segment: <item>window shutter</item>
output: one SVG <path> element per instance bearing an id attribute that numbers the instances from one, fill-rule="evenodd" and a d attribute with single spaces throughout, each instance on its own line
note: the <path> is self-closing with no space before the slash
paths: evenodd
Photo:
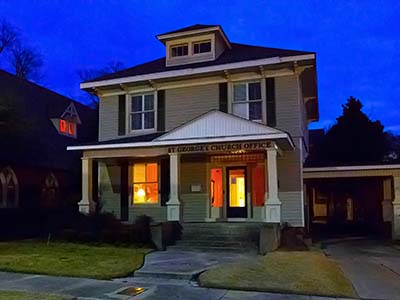
<path id="1" fill-rule="evenodd" d="M 273 78 L 267 78 L 266 81 L 266 107 L 267 121 L 267 125 L 271 127 L 275 127 L 276 125 L 276 113 L 275 92 L 275 79 Z"/>
<path id="2" fill-rule="evenodd" d="M 126 96 L 124 95 L 119 95 L 118 108 L 118 135 L 121 136 L 126 134 Z"/>
<path id="3" fill-rule="evenodd" d="M 168 158 L 162 159 L 160 163 L 160 184 L 161 204 L 164 207 L 169 200 L 170 188 L 170 173 L 169 160 L 169 156 Z"/>
<path id="4" fill-rule="evenodd" d="M 157 93 L 157 131 L 161 131 L 159 132 L 165 131 L 165 90 L 159 90 Z"/>
<path id="5" fill-rule="evenodd" d="M 228 112 L 228 96 L 227 83 L 220 83 L 219 86 L 219 110 L 226 113 Z"/>
<path id="6" fill-rule="evenodd" d="M 129 163 L 125 163 L 121 165 L 121 181 L 120 186 L 121 184 L 120 193 L 120 215 L 121 221 L 128 221 L 129 217 L 129 167 Z"/>

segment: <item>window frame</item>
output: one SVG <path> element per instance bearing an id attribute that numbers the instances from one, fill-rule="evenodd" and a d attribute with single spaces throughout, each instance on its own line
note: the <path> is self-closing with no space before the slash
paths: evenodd
<path id="1" fill-rule="evenodd" d="M 256 80 L 246 80 L 231 82 L 229 90 L 230 90 L 229 103 L 229 113 L 230 113 L 238 117 L 244 118 L 235 114 L 233 108 L 235 104 L 247 104 L 247 108 L 246 119 L 253 122 L 266 124 L 266 99 L 265 82 L 265 78 L 261 78 Z M 261 105 L 261 119 L 251 120 L 249 118 L 249 103 L 255 103 L 260 101 Z M 261 98 L 256 100 L 249 100 L 249 83 L 259 83 L 261 91 Z M 234 89 L 236 85 L 246 84 L 246 101 L 234 101 L 235 93 Z"/>
<path id="2" fill-rule="evenodd" d="M 185 43 L 175 44 L 170 45 L 169 50 L 170 55 L 170 59 L 182 58 L 183 57 L 188 57 L 190 52 L 190 46 L 188 42 Z M 174 56 L 173 53 L 173 48 L 183 47 L 186 46 L 187 48 L 187 54 L 185 55 L 180 55 Z"/>
<path id="3" fill-rule="evenodd" d="M 145 207 L 147 206 L 152 207 L 158 206 L 156 207 L 161 207 L 161 170 L 160 172 L 161 168 L 160 160 L 155 160 L 151 161 L 138 161 L 132 162 L 129 166 L 130 172 L 129 170 L 128 175 L 129 185 L 128 183 L 129 191 L 129 207 L 131 207 L 132 208 L 136 206 Z M 134 203 L 134 183 L 135 185 L 133 173 L 134 173 L 134 165 L 137 164 L 157 164 L 157 173 L 158 195 L 158 199 L 157 203 Z M 145 181 L 147 182 L 139 182 L 142 183 L 155 183 L 153 182 L 149 182 Z"/>
<path id="4" fill-rule="evenodd" d="M 158 115 L 157 106 L 158 104 L 157 93 L 156 91 L 153 91 L 149 92 L 137 93 L 131 94 L 127 94 L 128 100 L 126 101 L 127 107 L 126 111 L 127 115 L 126 120 L 127 126 L 126 126 L 128 133 L 132 134 L 141 133 L 148 133 L 153 132 L 157 130 L 157 113 Z M 132 115 L 135 114 L 140 114 L 144 115 L 147 112 L 153 112 L 154 114 L 154 127 L 152 128 L 144 128 L 144 116 L 142 119 L 142 128 L 140 129 L 132 129 Z M 139 112 L 132 112 L 132 97 L 142 96 L 142 108 L 143 110 Z M 153 110 L 144 110 L 145 103 L 144 99 L 146 95 L 153 95 Z"/>
<path id="5" fill-rule="evenodd" d="M 205 55 L 213 52 L 213 44 L 211 39 L 206 40 L 194 41 L 191 44 L 192 52 L 192 56 L 194 56 Z M 204 43 L 210 43 L 210 50 L 206 52 L 201 52 L 195 53 L 195 45 L 197 44 L 201 44 Z"/>

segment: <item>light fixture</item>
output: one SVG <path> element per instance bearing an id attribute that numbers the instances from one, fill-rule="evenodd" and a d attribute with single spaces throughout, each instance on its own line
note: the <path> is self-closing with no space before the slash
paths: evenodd
<path id="1" fill-rule="evenodd" d="M 147 195 L 146 194 L 144 190 L 145 189 L 140 188 L 137 192 L 137 196 L 139 197 L 143 197 Z"/>

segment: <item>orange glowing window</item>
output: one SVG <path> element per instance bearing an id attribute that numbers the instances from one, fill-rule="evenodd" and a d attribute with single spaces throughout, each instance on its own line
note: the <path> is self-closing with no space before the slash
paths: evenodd
<path id="1" fill-rule="evenodd" d="M 68 122 L 68 134 L 74 136 L 75 134 L 75 128 L 76 124 L 74 123 L 72 123 Z"/>
<path id="2" fill-rule="evenodd" d="M 223 202 L 223 198 L 222 169 L 220 168 L 214 168 L 216 169 L 211 169 L 210 184 L 210 191 L 211 203 L 212 207 L 222 207 Z"/>
<path id="3" fill-rule="evenodd" d="M 139 163 L 133 165 L 133 200 L 134 204 L 157 204 L 159 199 L 158 178 L 158 163 Z"/>
<path id="4" fill-rule="evenodd" d="M 59 124 L 59 128 L 60 132 L 65 133 L 67 132 L 67 122 L 65 120 L 61 119 L 60 118 Z"/>
<path id="5" fill-rule="evenodd" d="M 252 184 L 252 196 L 253 206 L 263 206 L 264 204 L 264 195 L 266 190 L 265 185 L 266 187 L 265 180 L 265 170 L 264 165 L 256 165 L 251 168 Z"/>

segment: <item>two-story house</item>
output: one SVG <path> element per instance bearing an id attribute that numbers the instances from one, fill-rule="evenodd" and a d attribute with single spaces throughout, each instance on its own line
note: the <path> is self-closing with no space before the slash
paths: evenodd
<path id="1" fill-rule="evenodd" d="M 156 36 L 165 46 L 165 57 L 82 83 L 81 88 L 99 96 L 99 141 L 93 144 L 69 147 L 69 150 L 83 150 L 82 169 L 83 183 L 81 211 L 88 212 L 93 206 L 92 181 L 98 189 L 99 200 L 103 210 L 112 212 L 122 220 L 131 221 L 143 214 L 150 216 L 154 221 L 207 222 L 256 222 L 285 223 L 294 227 L 303 227 L 305 222 L 303 175 L 302 165 L 308 151 L 308 124 L 318 119 L 316 76 L 316 54 L 312 52 L 289 50 L 232 43 L 219 25 L 195 25 Z"/>

